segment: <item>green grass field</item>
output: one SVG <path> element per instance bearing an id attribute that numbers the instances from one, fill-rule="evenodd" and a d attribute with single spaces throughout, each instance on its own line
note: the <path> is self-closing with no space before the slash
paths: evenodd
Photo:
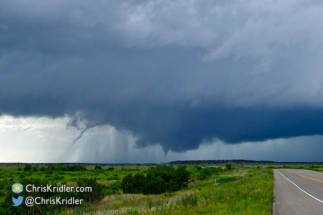
<path id="1" fill-rule="evenodd" d="M 104 185 L 103 192 L 104 196 L 103 200 L 86 203 L 78 207 L 68 208 L 55 212 L 48 212 L 47 214 L 145 214 L 224 214 L 232 215 L 237 214 L 272 214 L 273 190 L 273 168 L 296 168 L 311 169 L 317 171 L 322 171 L 322 166 L 317 165 L 259 166 L 233 165 L 231 170 L 225 168 L 225 164 L 216 166 L 187 166 L 190 176 L 187 187 L 175 192 L 156 195 L 130 194 L 123 194 L 121 187 L 122 178 L 130 173 L 134 174 L 140 172 L 144 174 L 151 166 L 136 165 L 122 166 L 118 166 L 104 165 L 99 167 L 91 166 L 87 166 L 82 170 L 67 171 L 63 165 L 59 165 L 53 166 L 49 165 L 31 165 L 31 169 L 26 168 L 24 164 L 2 164 L 0 167 L 0 204 L 4 202 L 7 194 L 11 192 L 9 188 L 15 182 L 19 182 L 27 178 L 34 178 L 45 180 L 52 184 L 59 184 L 66 183 L 67 186 L 77 186 L 77 181 L 81 178 L 95 178 L 99 184 Z M 213 182 L 216 178 L 216 184 Z"/>

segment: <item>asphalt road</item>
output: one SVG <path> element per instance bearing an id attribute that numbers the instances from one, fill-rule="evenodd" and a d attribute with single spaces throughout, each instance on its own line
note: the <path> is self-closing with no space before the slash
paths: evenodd
<path id="1" fill-rule="evenodd" d="M 285 169 L 274 170 L 274 194 L 275 198 L 273 206 L 273 215 L 323 215 L 323 174 L 316 172 L 307 170 Z"/>

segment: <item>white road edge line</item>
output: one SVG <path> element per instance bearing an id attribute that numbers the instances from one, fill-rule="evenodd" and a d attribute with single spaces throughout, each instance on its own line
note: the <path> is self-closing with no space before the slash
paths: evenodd
<path id="1" fill-rule="evenodd" d="M 290 182 L 300 190 L 309 196 L 318 201 L 321 203 L 323 203 L 323 201 L 313 196 L 302 189 L 289 179 L 283 175 L 280 171 L 276 170 L 278 172 L 287 180 Z"/>

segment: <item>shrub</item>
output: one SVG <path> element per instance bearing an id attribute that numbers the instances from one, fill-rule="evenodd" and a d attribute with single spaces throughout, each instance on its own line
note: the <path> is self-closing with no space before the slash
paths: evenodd
<path id="1" fill-rule="evenodd" d="M 2 181 L 0 181 L 0 189 L 5 189 L 8 184 L 8 182 L 4 180 Z"/>
<path id="2" fill-rule="evenodd" d="M 195 166 L 195 167 L 198 171 L 202 170 L 202 167 L 198 166 Z"/>
<path id="3" fill-rule="evenodd" d="M 56 173 L 53 175 L 53 179 L 57 181 L 59 180 L 63 180 L 64 178 L 64 176 L 62 176 L 58 173 Z"/>
<path id="4" fill-rule="evenodd" d="M 205 167 L 207 168 L 203 168 L 199 177 L 200 181 L 201 180 L 205 179 L 213 174 L 219 174 L 219 172 L 223 170 L 222 169 L 221 167 Z"/>
<path id="5" fill-rule="evenodd" d="M 159 194 L 167 191 L 172 192 L 179 190 L 181 188 L 186 187 L 189 179 L 190 173 L 187 171 L 185 166 L 179 166 L 176 170 L 173 166 L 159 165 L 157 167 L 153 167 L 147 170 L 147 175 L 145 176 L 141 173 L 137 173 L 133 176 L 131 173 L 124 177 L 121 184 L 124 193 L 133 193 L 154 194 Z"/>
<path id="6" fill-rule="evenodd" d="M 28 171 L 32 170 L 32 166 L 30 164 L 26 164 L 24 168 L 23 169 L 24 171 Z"/>
<path id="7" fill-rule="evenodd" d="M 319 166 L 317 165 L 310 165 L 309 168 L 319 168 Z"/>
<path id="8" fill-rule="evenodd" d="M 132 178 L 132 174 L 129 174 L 123 178 L 121 185 L 124 193 L 132 193 L 133 191 Z"/>
<path id="9" fill-rule="evenodd" d="M 179 166 L 175 171 L 175 173 L 174 178 L 180 188 L 188 186 L 187 185 L 187 183 L 189 179 L 190 173 L 186 170 L 186 166 Z"/>
<path id="10" fill-rule="evenodd" d="M 71 165 L 73 166 L 68 166 L 67 169 L 69 171 L 82 171 L 87 169 L 83 166 L 79 165 Z"/>
<path id="11" fill-rule="evenodd" d="M 107 178 L 107 180 L 119 180 L 120 178 L 119 179 L 118 174 L 114 174 L 114 175 Z"/>
<path id="12" fill-rule="evenodd" d="M 142 193 L 144 192 L 144 188 L 146 183 L 146 179 L 144 175 L 141 173 L 136 173 L 132 179 L 133 193 Z"/>
<path id="13" fill-rule="evenodd" d="M 118 190 L 122 189 L 121 183 L 119 182 L 114 182 L 116 183 L 112 183 L 110 186 L 110 188 L 113 194 L 115 194 Z"/>
<path id="14" fill-rule="evenodd" d="M 86 178 L 82 178 L 77 181 L 77 185 L 80 187 L 90 187 L 92 188 L 92 192 L 86 192 L 78 193 L 79 197 L 79 198 L 83 198 L 85 201 L 90 202 L 101 200 L 104 197 L 103 190 L 105 186 L 98 183 L 97 183 L 96 179 L 92 178 L 88 179 Z"/>
<path id="15" fill-rule="evenodd" d="M 155 177 L 156 176 L 149 174 L 151 175 L 147 175 L 145 186 L 144 185 L 143 192 L 145 194 L 158 194 L 162 193 L 166 191 L 166 184 L 164 180 L 159 176 Z"/>
<path id="16" fill-rule="evenodd" d="M 102 170 L 102 167 L 98 165 L 96 165 L 94 169 L 97 170 Z"/>
<path id="17" fill-rule="evenodd" d="M 52 164 L 48 164 L 47 166 L 47 170 L 51 171 L 55 170 L 55 166 Z"/>
<path id="18" fill-rule="evenodd" d="M 202 173 L 202 175 L 201 173 L 198 177 L 199 180 L 203 180 L 207 178 L 208 176 L 207 175 Z"/>
<path id="19" fill-rule="evenodd" d="M 59 164 L 56 166 L 56 170 L 63 171 L 67 171 L 68 169 L 68 167 L 64 164 Z"/>

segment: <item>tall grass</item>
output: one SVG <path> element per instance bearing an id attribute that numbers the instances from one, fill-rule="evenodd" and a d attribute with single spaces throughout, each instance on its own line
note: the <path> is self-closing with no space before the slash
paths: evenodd
<path id="1" fill-rule="evenodd" d="M 171 214 L 225 214 L 229 215 L 240 214 L 245 214 L 270 215 L 272 211 L 273 193 L 273 175 L 271 170 L 267 171 L 260 169 L 252 171 L 254 176 L 245 177 L 229 183 L 221 184 L 217 186 L 210 184 L 202 187 L 200 191 L 197 191 L 190 195 L 186 195 L 183 197 L 173 205 Z M 152 211 L 148 211 L 144 214 L 156 214 Z"/>
<path id="2" fill-rule="evenodd" d="M 105 204 L 96 205 L 97 215 L 102 214 L 117 214 L 112 212 L 122 208 L 118 214 L 178 214 L 188 215 L 196 214 L 243 215 L 253 214 L 262 215 L 269 215 L 272 213 L 273 191 L 273 174 L 272 169 L 260 168 L 252 168 L 248 170 L 244 176 L 234 177 L 239 170 L 231 171 L 219 176 L 218 184 L 214 185 L 213 178 L 195 183 L 195 186 L 185 190 L 171 194 L 155 195 L 146 196 L 138 194 L 121 194 L 106 200 Z M 84 213 L 87 214 L 94 214 L 92 213 Z"/>

